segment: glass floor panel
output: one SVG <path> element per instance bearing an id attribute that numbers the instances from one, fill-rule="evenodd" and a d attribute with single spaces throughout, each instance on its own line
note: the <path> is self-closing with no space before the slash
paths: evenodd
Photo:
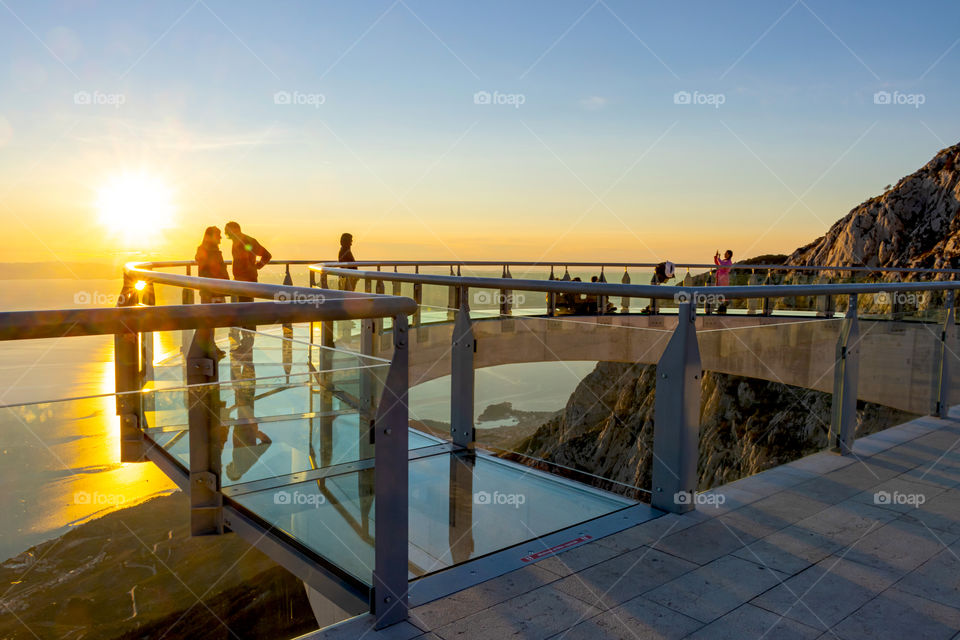
<path id="1" fill-rule="evenodd" d="M 423 576 L 628 507 L 635 502 L 483 454 L 444 453 L 410 461 L 409 577 Z M 366 584 L 371 584 L 374 561 L 374 470 L 368 469 L 236 496 L 235 501 Z"/>
<path id="2" fill-rule="evenodd" d="M 224 438 L 221 455 L 222 483 L 224 487 L 344 464 L 374 457 L 374 447 L 369 445 L 365 433 L 360 437 L 359 417 L 355 412 L 331 417 L 333 419 L 308 418 L 228 426 L 223 430 Z M 169 452 L 185 469 L 189 467 L 189 438 L 187 429 L 149 430 L 145 432 L 157 444 Z M 444 441 L 410 429 L 408 445 L 410 450 L 434 446 Z"/>

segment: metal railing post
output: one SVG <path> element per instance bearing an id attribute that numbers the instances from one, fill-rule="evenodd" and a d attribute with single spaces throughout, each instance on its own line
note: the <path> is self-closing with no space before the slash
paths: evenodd
<path id="1" fill-rule="evenodd" d="M 552 292 L 548 292 L 546 296 L 546 313 L 548 317 L 552 317 L 556 315 L 556 293 Z M 554 266 L 551 264 L 550 272 L 548 280 L 556 280 L 554 272 Z"/>
<path id="2" fill-rule="evenodd" d="M 832 405 L 830 443 L 832 451 L 845 455 L 851 455 L 856 435 L 857 410 L 857 393 L 859 373 L 859 351 L 858 298 L 855 293 L 849 296 L 848 308 L 843 323 L 837 345 Z"/>
<path id="3" fill-rule="evenodd" d="M 695 324 L 696 316 L 695 305 L 690 301 L 678 305 L 678 325 L 657 365 L 657 381 L 655 393 L 654 438 L 654 457 L 652 469 L 652 506 L 669 512 L 682 513 L 695 509 L 694 497 L 698 482 L 699 413 L 702 369 Z"/>
<path id="4" fill-rule="evenodd" d="M 413 298 L 417 305 L 417 309 L 413 315 L 413 326 L 418 329 L 421 325 L 422 315 L 421 307 L 423 303 L 423 285 L 420 283 L 413 283 Z"/>
<path id="5" fill-rule="evenodd" d="M 191 520 L 191 536 L 215 535 L 224 533 L 221 485 L 221 453 L 222 445 L 220 413 L 221 407 L 219 396 L 217 359 L 214 354 L 215 349 L 213 330 L 205 328 L 196 330 L 187 358 L 187 364 L 190 482 Z"/>
<path id="6" fill-rule="evenodd" d="M 131 332 L 114 334 L 114 343 L 116 405 L 116 411 L 120 419 L 120 462 L 139 462 L 144 460 L 143 417 L 141 406 L 139 379 L 140 370 L 139 359 L 140 351 L 138 334 Z"/>
<path id="7" fill-rule="evenodd" d="M 499 289 L 500 299 L 500 315 L 512 315 L 512 291 L 509 289 Z M 508 265 L 504 265 L 501 279 L 512 279 L 512 274 L 510 273 Z"/>
<path id="8" fill-rule="evenodd" d="M 747 309 L 746 313 L 749 315 L 755 315 L 758 311 L 758 299 L 754 298 L 749 298 L 747 301 Z M 759 276 L 752 270 L 747 282 L 747 286 L 757 286 L 759 283 Z"/>
<path id="9" fill-rule="evenodd" d="M 932 414 L 942 418 L 947 418 L 952 404 L 951 392 L 952 386 L 952 374 L 951 357 L 956 358 L 951 346 L 955 341 L 956 331 L 955 298 L 955 291 L 948 291 L 946 296 L 945 305 L 946 312 L 940 338 L 940 350 L 937 374 L 934 378 L 935 387 L 933 391 L 933 398 L 934 404 Z"/>
<path id="10" fill-rule="evenodd" d="M 630 304 L 630 298 L 626 296 L 621 296 L 621 312 L 625 314 L 629 314 Z M 631 280 L 626 266 L 624 269 L 624 273 L 621 279 L 621 284 L 631 284 Z"/>
<path id="11" fill-rule="evenodd" d="M 193 331 L 189 329 L 183 329 L 181 332 L 181 353 L 185 359 L 192 337 Z M 185 305 L 195 304 L 195 293 L 193 289 L 185 287 L 181 291 L 181 303 Z M 188 264 L 185 269 L 185 275 L 192 276 L 192 268 Z"/>
<path id="12" fill-rule="evenodd" d="M 474 420 L 474 396 L 475 386 L 474 357 L 476 345 L 467 297 L 465 288 L 460 294 L 460 305 L 453 329 L 451 356 L 451 438 L 456 446 L 472 449 L 475 441 Z"/>
<path id="13" fill-rule="evenodd" d="M 762 307 L 761 314 L 764 316 L 771 316 L 773 312 L 773 302 L 771 298 L 762 298 Z M 771 273 L 768 271 L 764 280 L 763 285 L 769 285 L 771 282 Z"/>
<path id="14" fill-rule="evenodd" d="M 376 387 L 373 377 L 373 370 L 368 367 L 361 367 L 359 377 L 360 422 L 362 431 L 368 431 L 367 424 L 373 423 L 376 401 Z M 375 319 L 365 319 L 361 321 L 361 353 L 365 356 L 374 356 L 376 351 L 375 345 L 381 332 Z"/>
<path id="15" fill-rule="evenodd" d="M 409 426 L 408 391 L 409 378 L 408 365 L 408 329 L 406 316 L 400 315 L 393 318 L 394 350 L 374 426 L 377 431 L 375 450 L 375 516 L 377 524 L 375 538 L 375 566 L 373 576 L 372 612 L 375 618 L 374 626 L 378 629 L 406 620 L 408 616 L 409 496 L 408 430 Z"/>

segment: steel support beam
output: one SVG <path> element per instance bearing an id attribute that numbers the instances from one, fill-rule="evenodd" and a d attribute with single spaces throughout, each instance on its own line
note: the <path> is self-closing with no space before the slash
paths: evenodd
<path id="1" fill-rule="evenodd" d="M 856 435 L 857 411 L 857 391 L 859 375 L 859 366 L 860 336 L 858 320 L 858 296 L 854 294 L 850 296 L 847 310 L 836 349 L 836 359 L 832 403 L 831 428 L 830 438 L 831 450 L 842 455 L 851 455 Z"/>
<path id="2" fill-rule="evenodd" d="M 223 499 L 221 491 L 221 457 L 222 443 L 226 435 L 221 433 L 219 390 L 217 364 L 213 339 L 213 329 L 197 329 L 187 357 L 187 367 L 190 480 L 191 522 L 191 534 L 195 536 L 220 534 L 224 533 L 223 516 Z"/>
<path id="3" fill-rule="evenodd" d="M 655 395 L 654 459 L 652 469 L 652 507 L 680 514 L 694 509 L 694 498 L 698 480 L 699 411 L 702 370 L 695 325 L 696 315 L 694 303 L 680 303 L 678 324 L 657 366 L 657 379 Z"/>
<path id="4" fill-rule="evenodd" d="M 451 438 L 456 446 L 472 449 L 475 441 L 474 408 L 475 375 L 474 368 L 474 356 L 476 348 L 476 341 L 471 320 L 466 289 L 459 293 L 460 305 L 453 328 L 451 356 Z"/>
<path id="5" fill-rule="evenodd" d="M 940 350 L 937 374 L 934 379 L 935 386 L 932 397 L 934 402 L 933 415 L 943 418 L 947 418 L 952 404 L 951 394 L 953 365 L 951 361 L 957 359 L 952 346 L 955 342 L 956 332 L 955 291 L 948 291 L 946 295 L 945 308 L 946 314 L 940 337 Z"/>
<path id="6" fill-rule="evenodd" d="M 409 523 L 408 464 L 408 388 L 409 380 L 408 323 L 406 315 L 398 315 L 393 318 L 394 350 L 374 426 L 376 430 L 375 461 L 375 563 L 371 606 L 377 629 L 406 620 L 408 616 L 408 559 L 409 553 L 408 530 Z"/>

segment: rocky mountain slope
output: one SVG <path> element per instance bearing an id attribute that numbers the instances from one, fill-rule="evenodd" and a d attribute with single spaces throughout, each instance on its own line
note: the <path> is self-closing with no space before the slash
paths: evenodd
<path id="1" fill-rule="evenodd" d="M 699 488 L 703 490 L 735 480 L 821 450 L 827 447 L 831 407 L 831 394 L 754 379 L 708 372 L 703 376 L 701 388 L 701 416 L 699 472 Z M 640 488 L 649 488 L 652 460 L 656 366 L 601 362 L 578 386 L 563 411 L 518 445 L 517 452 Z M 909 420 L 912 416 L 896 410 L 864 402 L 858 409 L 857 436 L 863 435 Z"/>
<path id="2" fill-rule="evenodd" d="M 833 225 L 826 235 L 794 252 L 787 263 L 809 265 L 860 265 L 874 267 L 960 268 L 960 143 L 940 151 L 921 169 L 903 178 L 883 194 L 872 198 L 854 208 L 843 218 Z"/>

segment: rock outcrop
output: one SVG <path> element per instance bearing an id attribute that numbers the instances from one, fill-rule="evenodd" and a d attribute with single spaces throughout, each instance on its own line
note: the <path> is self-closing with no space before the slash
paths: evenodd
<path id="1" fill-rule="evenodd" d="M 883 194 L 872 198 L 856 207 L 831 227 L 826 235 L 794 252 L 788 259 L 789 264 L 889 267 L 960 268 L 960 144 L 939 151 L 924 167 L 902 179 Z"/>

